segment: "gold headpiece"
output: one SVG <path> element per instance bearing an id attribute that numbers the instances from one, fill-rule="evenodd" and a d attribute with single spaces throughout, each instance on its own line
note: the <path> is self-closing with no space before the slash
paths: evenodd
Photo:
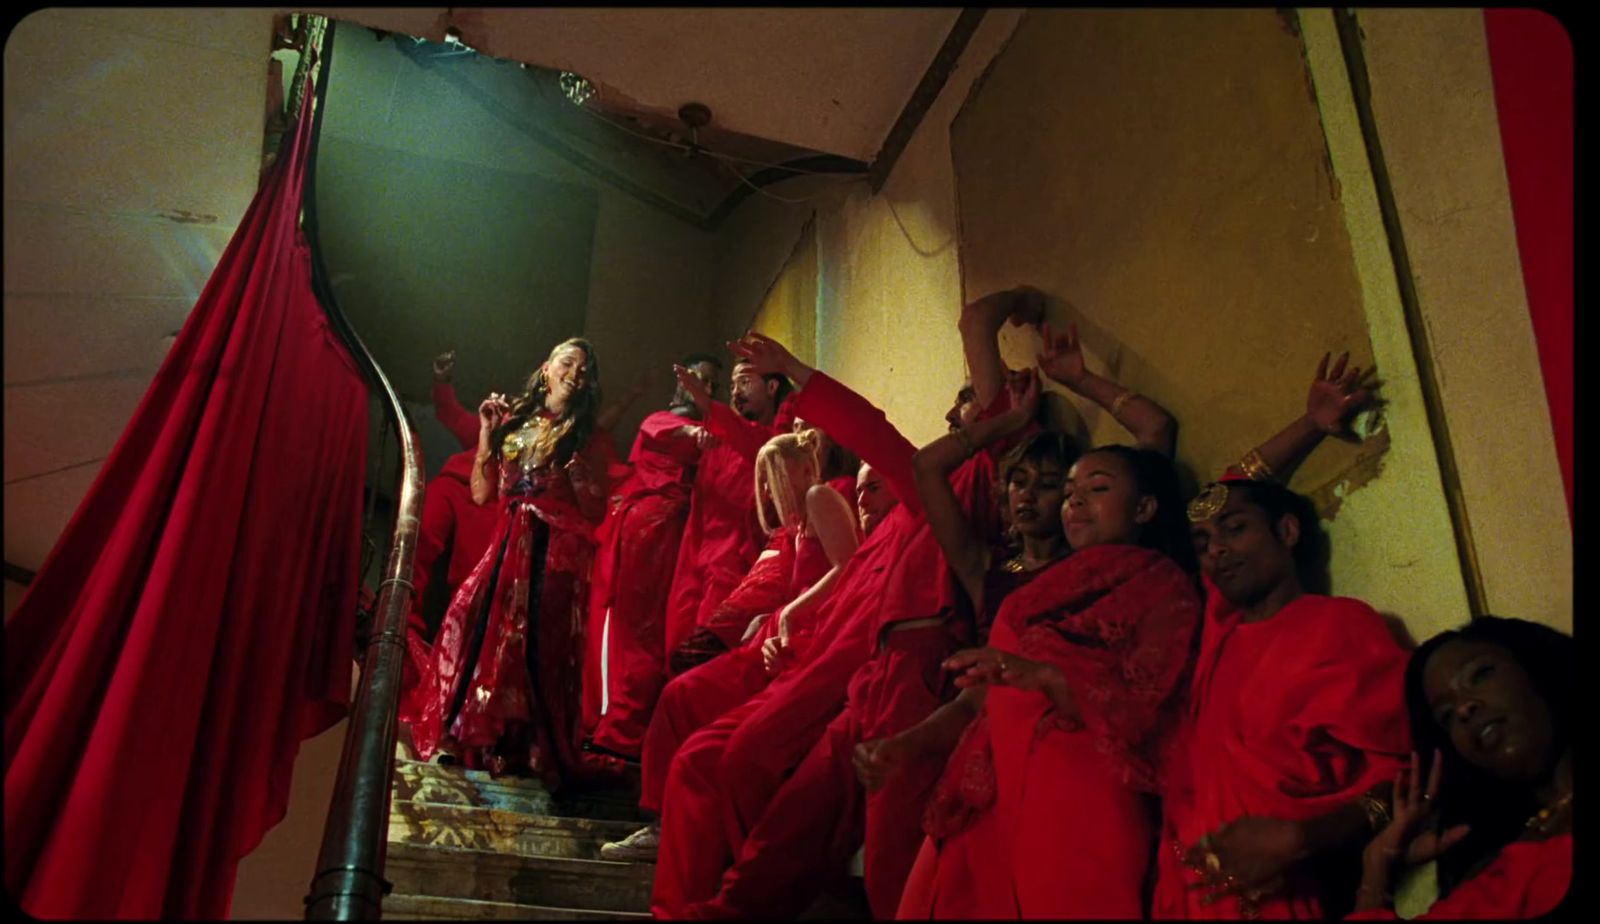
<path id="1" fill-rule="evenodd" d="M 1211 483 L 1187 505 L 1187 517 L 1192 522 L 1202 522 L 1216 515 L 1226 505 L 1228 498 L 1228 487 L 1221 483 Z"/>

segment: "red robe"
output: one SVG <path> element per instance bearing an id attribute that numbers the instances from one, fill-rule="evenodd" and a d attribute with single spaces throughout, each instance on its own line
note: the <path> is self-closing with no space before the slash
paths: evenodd
<path id="1" fill-rule="evenodd" d="M 829 879 L 843 875 L 850 856 L 866 841 L 865 876 L 869 900 L 877 917 L 891 917 L 923 837 L 918 818 L 944 763 L 930 760 L 911 767 L 880 791 L 868 795 L 856 778 L 851 757 L 856 743 L 896 734 L 925 718 L 945 700 L 951 688 L 941 664 L 955 649 L 977 643 L 986 634 L 988 620 L 975 627 L 964 594 L 948 575 L 939 545 L 919 512 L 907 524 L 910 534 L 882 586 L 884 604 L 867 642 L 866 659 L 847 680 L 846 709 L 831 720 L 792 774 L 762 805 L 759 790 L 742 801 L 759 813 L 747 820 L 731 807 L 727 824 L 734 863 L 723 873 L 715 896 L 683 910 L 690 917 L 759 917 L 780 915 L 815 898 Z M 1028 431 L 979 452 L 952 475 L 952 487 L 975 531 L 992 542 L 1000 536 L 999 502 L 995 495 L 998 459 Z M 844 443 L 872 438 L 826 408 L 813 406 L 806 416 Z M 908 468 L 884 471 L 896 493 L 916 497 Z M 985 607 L 991 617 L 1009 586 L 1024 581 L 999 581 Z M 891 632 L 895 623 L 943 615 L 943 623 Z M 1003 391 L 983 414 L 988 418 L 1009 409 L 1009 396 Z"/>
<path id="2" fill-rule="evenodd" d="M 669 595 L 665 633 L 666 651 L 672 651 L 706 620 L 748 572 L 760 549 L 760 531 L 754 507 L 754 458 L 761 445 L 777 432 L 776 428 L 745 420 L 725 405 L 715 404 L 704 424 L 718 439 L 703 451 L 696 469 L 687 524 L 680 543 Z M 792 420 L 787 401 L 777 417 Z"/>
<path id="3" fill-rule="evenodd" d="M 1450 894 L 1438 900 L 1423 914 L 1411 920 L 1519 920 L 1539 918 L 1550 914 L 1562 905 L 1571 884 L 1573 861 L 1572 834 L 1564 834 L 1541 841 L 1518 841 L 1507 845 L 1487 867 L 1459 884 Z M 1398 917 L 1389 909 L 1352 913 L 1347 919 L 1370 920 L 1394 920 Z"/>
<path id="4" fill-rule="evenodd" d="M 816 424 L 879 471 L 901 501 L 854 554 L 820 615 L 814 644 L 797 650 L 796 663 L 750 700 L 693 735 L 676 756 L 669 777 L 652 908 L 659 916 L 676 916 L 716 894 L 722 874 L 740 853 L 744 840 L 772 795 L 819 741 L 845 705 L 855 674 L 876 649 L 879 628 L 887 621 L 931 615 L 954 593 L 942 579 L 928 580 L 930 574 L 943 575 L 942 560 L 916 555 L 918 531 L 925 530 L 911 466 L 915 449 L 872 404 L 824 374 L 816 373 L 795 397 L 795 414 Z M 907 640 L 910 664 L 934 663 L 925 640 Z M 719 843 L 713 834 L 720 825 L 726 837 Z M 975 477 L 964 468 L 953 480 Z"/>
<path id="5" fill-rule="evenodd" d="M 417 683 L 400 707 L 408 715 L 419 758 L 429 761 L 447 736 L 454 739 L 469 767 L 503 761 L 514 771 L 534 771 L 553 791 L 569 779 L 583 779 L 589 768 L 579 753 L 583 639 L 595 524 L 604 517 L 606 473 L 610 470 L 609 439 L 598 433 L 580 450 L 591 478 L 581 484 L 558 458 L 524 473 L 513 459 L 501 459 L 495 530 L 487 550 L 453 597 Z"/>
<path id="6" fill-rule="evenodd" d="M 1179 717 L 1178 691 L 1201 613 L 1192 578 L 1162 553 L 1132 545 L 1084 548 L 1052 566 L 1006 600 L 992 630 L 989 646 L 1055 665 L 1066 678 L 1080 715 L 1059 716 L 1045 695 L 999 686 L 990 689 L 983 707 L 951 757 L 926 814 L 927 839 L 907 881 L 898 918 L 1139 918 L 1154 832 L 1143 794 L 1156 789 L 1155 752 L 1164 728 Z"/>
<path id="7" fill-rule="evenodd" d="M 427 623 L 421 608 L 436 560 L 449 549 L 446 582 L 452 595 L 483 556 L 494 530 L 498 511 L 494 505 L 477 505 L 471 499 L 470 476 L 476 453 L 468 451 L 450 456 L 438 475 L 426 486 L 420 528 L 415 551 L 412 581 L 414 592 L 408 623 L 405 687 L 415 685 L 420 664 L 427 659 L 431 646 Z"/>
<path id="8" fill-rule="evenodd" d="M 761 558 L 713 615 L 717 625 L 738 626 L 732 649 L 674 678 L 667 684 L 645 736 L 642 765 L 641 807 L 659 813 L 672 760 L 686 738 L 759 692 L 770 679 L 764 668 L 761 646 L 777 629 L 772 614 L 820 579 L 831 567 L 819 539 L 808 536 L 795 543 L 793 529 L 781 528 L 772 535 L 766 550 L 774 553 Z M 757 634 L 747 642 L 738 642 L 751 620 L 762 614 L 769 614 Z M 791 626 L 792 636 L 804 637 L 811 632 L 810 619 Z"/>
<path id="9" fill-rule="evenodd" d="M 687 519 L 692 472 L 700 451 L 694 439 L 678 431 L 696 421 L 667 411 L 657 411 L 642 421 L 630 455 L 632 475 L 611 497 L 610 511 L 597 536 L 599 549 L 592 580 L 584 691 L 584 726 L 595 745 L 622 756 L 638 756 L 649 717 L 666 679 L 665 617 L 673 560 Z"/>
<path id="10" fill-rule="evenodd" d="M 1238 918 L 1243 912 L 1236 897 L 1201 906 L 1202 890 L 1189 887 L 1200 877 L 1181 862 L 1182 852 L 1219 827 L 1245 815 L 1301 820 L 1331 812 L 1393 777 L 1408 759 L 1411 741 L 1404 709 L 1403 679 L 1407 656 L 1378 613 L 1359 600 L 1310 594 L 1299 597 L 1267 620 L 1243 624 L 1236 609 L 1207 581 L 1207 613 L 1186 726 L 1171 756 L 1152 916 L 1160 918 Z M 1287 890 L 1258 903 L 1263 918 L 1320 918 L 1320 903 L 1311 883 L 1295 878 Z"/>

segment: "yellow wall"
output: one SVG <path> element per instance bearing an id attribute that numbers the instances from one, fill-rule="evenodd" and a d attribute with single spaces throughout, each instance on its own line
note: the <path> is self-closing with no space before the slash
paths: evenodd
<path id="1" fill-rule="evenodd" d="M 1470 9 L 1368 9 L 1360 11 L 1373 104 L 1445 409 L 1488 609 L 1495 614 L 1535 619 L 1570 632 L 1572 626 L 1573 549 L 1570 526 L 1536 346 L 1523 287 L 1481 11 Z"/>
<path id="2" fill-rule="evenodd" d="M 807 363 L 816 363 L 816 301 L 818 274 L 815 223 L 808 223 L 802 230 L 793 252 L 764 298 L 749 328 L 783 342 L 796 357 Z"/>
<path id="3" fill-rule="evenodd" d="M 1363 450 L 1325 442 L 1293 482 L 1338 509 L 1331 523 L 1334 588 L 1400 617 L 1418 639 L 1466 620 L 1469 608 L 1443 488 L 1349 87 L 1327 10 L 1285 15 L 1266 12 L 1031 12 L 1012 38 L 1021 13 L 992 10 L 879 196 L 862 183 L 821 178 L 788 181 L 778 191 L 801 204 L 751 198 L 719 234 L 718 316 L 724 334 L 736 333 L 783 262 L 798 229 L 815 214 L 819 246 L 818 365 L 876 401 L 916 443 L 936 437 L 963 368 L 955 322 L 961 300 L 994 288 L 1049 277 L 1081 311 L 1102 310 L 1085 329 L 1092 362 L 1178 405 L 1184 391 L 1144 354 L 1166 348 L 1156 330 L 1194 335 L 1199 320 L 1228 325 L 1271 299 L 1283 308 L 1327 307 L 1344 313 L 1328 347 L 1375 359 L 1385 383 L 1383 427 Z M 1476 84 L 1462 75 L 1462 13 L 1445 29 L 1445 11 L 1363 12 L 1377 109 L 1444 389 L 1491 608 L 1570 628 L 1570 543 L 1517 271 L 1503 176 L 1483 178 L 1499 156 L 1479 27 Z M 1021 130 L 989 151 L 974 137 L 972 150 L 1002 163 L 1026 161 L 1011 205 L 1018 223 L 1060 206 L 1064 189 L 1045 180 L 1070 149 L 1038 144 L 1040 136 L 1078 118 L 1088 124 L 1075 168 L 1101 211 L 1038 227 L 995 248 L 989 235 L 1007 233 L 1004 214 L 987 225 L 957 204 L 950 126 L 974 82 L 1009 41 L 1008 53 L 1055 54 L 1057 66 L 1076 68 L 1071 81 L 1021 80 L 1000 96 Z M 1204 427 L 1252 443 L 1299 412 L 1316 355 L 1278 357 L 1276 341 L 1252 319 L 1244 323 L 1250 362 L 1276 368 L 1248 395 L 1240 383 L 1183 418 L 1183 453 L 1197 473 L 1247 447 L 1218 439 L 1202 460 L 1190 453 Z M 1238 29 L 1210 36 L 1236 50 L 1242 34 L 1272 46 L 1284 87 L 1248 87 L 1258 56 L 1241 70 L 1224 55 L 1211 70 L 1180 71 L 1194 34 L 1211 17 L 1234 17 Z M 1166 118 L 1201 141 L 1217 122 L 1208 106 L 1258 119 L 1197 158 L 1181 148 L 1156 164 L 1103 153 Z M 1184 237 L 1231 227 L 1257 234 L 1255 251 L 1229 254 L 1232 277 L 1193 258 L 1205 248 Z M 1123 63 L 1095 50 L 1120 29 L 1123 41 L 1160 64 L 1141 97 L 1113 78 Z M 1459 233 L 1461 217 L 1413 229 L 1419 207 L 1491 199 L 1474 236 Z M 1508 490 L 1508 446 L 1527 446 L 1534 487 Z M 1028 361 L 1036 342 L 1031 333 L 1007 331 L 1001 348 L 1013 366 Z M 1280 319 L 1308 348 L 1327 319 L 1285 314 Z M 1185 171 L 1233 176 L 1235 183 L 1185 189 Z M 972 96 L 973 106 L 1006 81 L 1003 58 Z M 1068 25 L 1050 42 L 1028 34 L 1036 18 Z M 1312 265 L 1304 280 L 1272 275 L 1265 263 Z M 1119 342 L 1120 325 L 1132 325 L 1145 340 L 1137 351 Z M 1199 304 L 1182 298 L 1199 278 L 1213 285 Z M 1181 96 L 1190 110 L 1177 115 L 1150 106 Z M 1098 437 L 1118 435 L 1092 411 L 1087 422 Z M 1162 315 L 1138 319 L 1157 297 L 1170 299 Z M 1269 94 L 1253 108 L 1239 103 L 1248 91 Z M 1441 148 L 1475 152 L 1440 164 Z M 1175 251 L 1190 255 L 1181 267 L 1162 260 Z M 1298 158 L 1299 173 L 1282 173 L 1285 158 Z M 1061 54 L 1062 42 L 1083 42 L 1075 55 Z M 1167 211 L 1180 193 L 1187 212 Z"/>

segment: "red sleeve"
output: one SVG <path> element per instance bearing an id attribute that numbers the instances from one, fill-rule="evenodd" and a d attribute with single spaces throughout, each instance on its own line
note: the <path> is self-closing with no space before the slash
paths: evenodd
<path id="1" fill-rule="evenodd" d="M 757 615 L 774 612 L 792 599 L 789 577 L 793 565 L 792 538 L 788 530 L 777 530 L 763 551 L 774 551 L 778 553 L 756 562 L 734 590 L 711 614 L 701 628 L 713 633 L 730 649 L 737 647 L 751 620 Z"/>
<path id="2" fill-rule="evenodd" d="M 880 473 L 908 512 L 920 517 L 922 510 L 912 467 L 912 458 L 916 450 L 887 419 L 881 410 L 850 389 L 823 373 L 815 372 L 796 395 L 794 413 L 821 428 L 836 442 L 850 450 Z"/>
<path id="3" fill-rule="evenodd" d="M 754 460 L 762 446 L 774 435 L 771 428 L 745 419 L 725 404 L 713 404 L 705 422 L 706 427 L 710 432 L 747 459 Z"/>
<path id="4" fill-rule="evenodd" d="M 408 622 L 410 628 L 425 636 L 427 627 L 421 612 L 422 601 L 428 584 L 433 566 L 451 541 L 455 522 L 454 510 L 445 491 L 440 489 L 442 478 L 437 476 L 425 487 L 422 514 L 416 542 L 411 582 L 414 590 Z"/>
<path id="5" fill-rule="evenodd" d="M 1570 835 L 1541 842 L 1521 842 L 1508 845 L 1490 865 L 1461 883 L 1447 896 L 1437 901 L 1424 913 L 1412 920 L 1521 920 L 1542 918 L 1557 910 L 1566 898 L 1572 879 L 1572 843 Z M 1370 911 L 1352 913 L 1347 920 L 1394 920 L 1398 918 L 1390 909 L 1375 909 Z"/>
<path id="6" fill-rule="evenodd" d="M 458 439 L 463 449 L 470 450 L 477 446 L 480 426 L 478 416 L 461 405 L 451 383 L 435 381 L 432 387 L 432 400 L 436 416 L 445 427 Z"/>

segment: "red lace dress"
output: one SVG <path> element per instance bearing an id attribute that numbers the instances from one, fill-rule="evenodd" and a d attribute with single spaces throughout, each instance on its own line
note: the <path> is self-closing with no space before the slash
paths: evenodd
<path id="1" fill-rule="evenodd" d="M 989 646 L 1055 665 L 1065 672 L 1082 720 L 1059 716 L 1046 696 L 995 685 L 952 756 L 926 813 L 927 838 L 907 883 L 897 918 L 1140 918 L 1141 893 L 1154 841 L 1154 822 L 1144 796 L 1155 787 L 1151 753 L 1154 740 L 1176 716 L 1175 694 L 1187 663 L 1201 610 L 1194 583 L 1174 562 L 1159 553 L 1132 545 L 1088 547 L 1049 568 L 1006 597 L 990 633 Z"/>
<path id="2" fill-rule="evenodd" d="M 605 487 L 593 479 L 607 471 L 602 436 L 565 460 L 559 449 L 536 461 L 532 440 L 541 424 L 538 420 L 504 439 L 498 491 L 499 515 L 488 550 L 454 595 L 417 683 L 402 706 L 402 719 L 410 723 L 418 756 L 427 761 L 441 750 L 458 755 L 471 767 L 539 776 L 552 790 L 581 775 L 579 761 L 581 665 L 595 527 L 605 511 Z"/>

